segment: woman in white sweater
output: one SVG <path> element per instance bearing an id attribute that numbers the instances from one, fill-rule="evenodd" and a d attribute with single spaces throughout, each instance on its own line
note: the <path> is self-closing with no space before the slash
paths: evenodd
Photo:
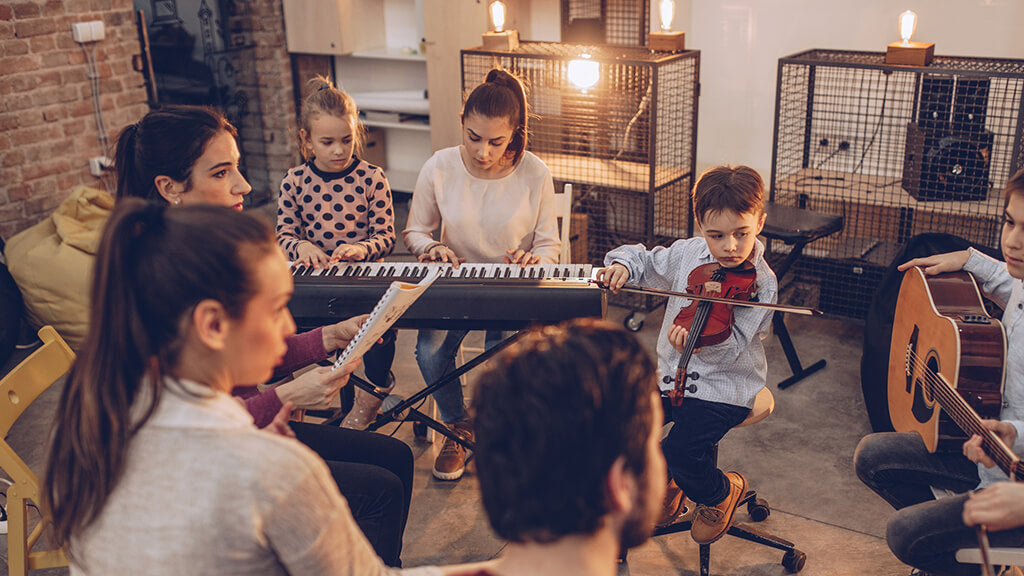
<path id="1" fill-rule="evenodd" d="M 462 109 L 463 145 L 437 151 L 421 169 L 414 192 L 406 228 L 403 233 L 406 245 L 422 261 L 461 263 L 553 264 L 558 262 L 560 247 L 554 207 L 554 188 L 550 171 L 539 158 L 527 151 L 527 105 L 523 83 L 506 71 L 495 69 L 489 72 L 484 83 L 473 90 Z M 467 331 L 421 330 L 417 339 L 416 356 L 424 381 L 433 383 L 454 369 L 455 357 Z M 472 428 L 465 410 L 461 387 L 454 383 L 433 393 L 442 419 L 457 435 L 472 440 Z M 464 472 L 465 452 L 458 443 L 448 438 L 434 463 L 433 476 L 443 480 L 457 480 Z M 485 341 L 488 348 L 500 342 L 501 333 L 488 331 Z M 432 234 L 440 228 L 439 241 Z"/>
<path id="2" fill-rule="evenodd" d="M 270 575 L 293 574 L 373 575 L 390 573 L 359 529 L 322 460 L 290 436 L 283 414 L 267 429 L 255 429 L 251 415 L 230 394 L 234 387 L 265 382 L 286 352 L 285 338 L 296 331 L 287 304 L 292 292 L 292 274 L 271 230 L 259 220 L 224 207 L 201 205 L 176 208 L 127 198 L 118 203 L 100 243 L 92 287 L 91 328 L 69 376 L 58 407 L 43 492 L 58 541 L 68 547 L 72 574 L 209 574 Z M 431 568 L 408 572 L 443 574 Z M 345 379 L 355 365 L 341 367 Z"/>

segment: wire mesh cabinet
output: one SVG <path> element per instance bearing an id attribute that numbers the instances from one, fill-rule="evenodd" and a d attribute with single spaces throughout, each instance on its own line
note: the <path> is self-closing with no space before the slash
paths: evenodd
<path id="1" fill-rule="evenodd" d="M 770 197 L 775 202 L 844 216 L 845 226 L 841 232 L 810 245 L 791 286 L 783 287 L 783 299 L 820 307 L 823 311 L 863 319 L 879 280 L 903 243 L 914 235 L 930 232 L 954 234 L 982 246 L 998 248 L 1004 184 L 1022 164 L 1022 119 L 1020 115 L 1024 84 L 1024 60 L 952 57 L 936 57 L 928 67 L 892 66 L 884 64 L 884 53 L 824 50 L 812 50 L 779 59 Z"/>
<path id="2" fill-rule="evenodd" d="M 584 254 L 587 262 L 600 265 L 607 251 L 624 244 L 664 245 L 693 234 L 689 193 L 694 180 L 699 84 L 699 50 L 665 54 L 637 47 L 572 45 L 559 43 L 525 42 L 514 52 L 468 49 L 462 51 L 463 90 L 466 95 L 485 78 L 487 72 L 494 67 L 505 68 L 525 81 L 531 111 L 529 149 L 550 167 L 558 190 L 566 183 L 574 184 L 573 228 L 574 254 Z M 611 302 L 646 313 L 665 299 L 633 294 L 618 294 Z M 569 80 L 583 61 L 582 69 L 595 73 L 596 82 L 588 88 L 579 88 Z"/>

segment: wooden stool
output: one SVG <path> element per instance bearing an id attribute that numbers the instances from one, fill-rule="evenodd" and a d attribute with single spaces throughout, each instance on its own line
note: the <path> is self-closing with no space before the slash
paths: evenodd
<path id="1" fill-rule="evenodd" d="M 795 548 L 793 543 L 757 529 L 745 524 L 736 523 L 735 518 L 725 534 L 781 550 L 785 552 L 780 564 L 790 573 L 797 573 L 803 568 L 807 554 Z M 772 413 L 775 405 L 774 396 L 769 388 L 765 387 L 756 396 L 754 405 L 746 419 L 735 427 L 749 426 L 761 421 Z M 756 491 L 748 490 L 736 507 L 746 504 L 748 513 L 753 521 L 759 522 L 768 518 L 771 512 L 768 503 L 763 499 L 757 497 Z M 691 530 L 693 510 L 691 508 L 678 522 L 656 530 L 653 536 L 659 536 Z M 700 576 L 709 576 L 710 552 L 711 544 L 699 544 Z M 717 443 L 714 452 L 714 458 L 717 466 Z M 667 397 L 662 399 L 667 403 Z"/>
<path id="2" fill-rule="evenodd" d="M 807 244 L 841 231 L 843 227 L 843 217 L 769 202 L 766 208 L 767 217 L 761 235 L 771 240 L 779 240 L 792 247 L 783 261 L 773 268 L 780 286 L 783 278 L 801 254 Z M 826 366 L 826 361 L 822 359 L 807 367 L 802 366 L 780 311 L 773 314 L 773 330 L 779 338 L 793 375 L 778 383 L 778 387 L 783 390 Z M 766 258 L 771 254 L 766 250 Z"/>

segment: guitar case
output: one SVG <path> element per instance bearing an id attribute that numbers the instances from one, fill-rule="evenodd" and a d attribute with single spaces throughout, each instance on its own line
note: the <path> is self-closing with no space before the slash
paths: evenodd
<path id="1" fill-rule="evenodd" d="M 915 258 L 966 249 L 972 247 L 995 258 L 1002 259 L 1000 251 L 973 244 L 962 238 L 953 235 L 937 233 L 929 233 L 915 236 L 909 239 L 887 269 L 873 296 L 865 318 L 864 337 L 861 364 L 862 392 L 871 427 L 874 432 L 894 431 L 889 414 L 888 391 L 888 368 L 894 316 L 903 275 L 896 267 Z M 986 300 L 986 307 L 991 314 L 998 317 L 999 309 Z"/>

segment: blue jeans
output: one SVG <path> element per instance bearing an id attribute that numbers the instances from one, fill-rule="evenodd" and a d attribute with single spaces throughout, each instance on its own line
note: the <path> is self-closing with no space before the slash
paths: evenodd
<path id="1" fill-rule="evenodd" d="M 469 332 L 465 330 L 455 331 L 431 330 L 419 330 L 415 352 L 420 371 L 426 384 L 430 385 L 455 370 L 455 359 L 461 343 Z M 439 411 L 442 421 L 447 424 L 451 424 L 468 419 L 463 398 L 462 387 L 457 380 L 435 391 L 432 395 Z M 500 343 L 504 337 L 503 332 L 487 330 L 485 336 L 485 349 L 489 349 Z"/>
<path id="2" fill-rule="evenodd" d="M 868 435 L 860 441 L 854 456 L 854 466 L 859 478 L 897 510 L 887 525 L 886 539 L 891 551 L 904 563 L 937 575 L 975 576 L 980 573 L 978 565 L 960 564 L 954 558 L 959 548 L 976 548 L 978 544 L 975 530 L 964 525 L 961 517 L 963 504 L 969 496 L 965 493 L 979 484 L 977 466 L 958 452 L 928 452 L 921 437 L 915 433 L 877 433 Z M 990 545 L 1017 547 L 1024 545 L 1024 528 L 989 533 Z M 930 486 L 962 493 L 936 500 Z"/>

